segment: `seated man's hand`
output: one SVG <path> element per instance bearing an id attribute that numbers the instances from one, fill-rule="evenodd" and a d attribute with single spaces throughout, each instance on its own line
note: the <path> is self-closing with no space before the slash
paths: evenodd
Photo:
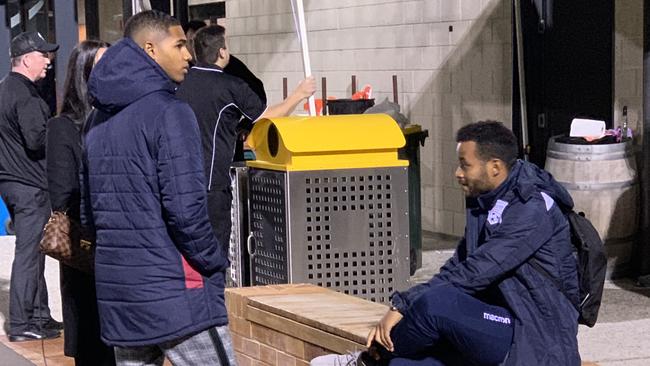
<path id="1" fill-rule="evenodd" d="M 367 339 L 367 347 L 370 347 L 373 341 L 376 341 L 389 351 L 393 352 L 394 350 L 392 341 L 390 337 L 390 332 L 392 329 L 403 317 L 398 311 L 394 310 L 389 310 L 375 327 L 371 329 Z"/>

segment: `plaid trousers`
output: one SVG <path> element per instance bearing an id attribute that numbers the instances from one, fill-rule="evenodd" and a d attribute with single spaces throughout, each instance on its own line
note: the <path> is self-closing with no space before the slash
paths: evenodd
<path id="1" fill-rule="evenodd" d="M 117 366 L 162 366 L 166 356 L 174 366 L 201 366 L 205 365 L 226 366 L 236 366 L 235 357 L 231 337 L 227 325 L 209 329 L 194 335 L 156 345 L 136 347 L 115 347 L 115 357 Z"/>

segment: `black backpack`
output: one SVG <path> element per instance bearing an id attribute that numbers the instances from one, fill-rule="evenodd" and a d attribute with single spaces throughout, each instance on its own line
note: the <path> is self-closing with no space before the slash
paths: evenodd
<path id="1" fill-rule="evenodd" d="M 592 328 L 596 323 L 602 298 L 607 266 L 607 258 L 604 245 L 597 231 L 582 212 L 578 213 L 572 210 L 565 214 L 569 222 L 571 233 L 571 241 L 576 250 L 578 266 L 579 298 L 580 303 L 576 304 L 579 315 L 579 323 Z M 533 267 L 552 280 L 557 287 L 564 293 L 564 287 L 534 259 L 531 263 Z"/>

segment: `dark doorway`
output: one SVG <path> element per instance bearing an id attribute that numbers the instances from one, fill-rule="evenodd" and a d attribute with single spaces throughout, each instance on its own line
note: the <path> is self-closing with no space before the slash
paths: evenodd
<path id="1" fill-rule="evenodd" d="M 614 5 L 612 0 L 591 1 L 587 0 L 554 1 L 550 0 L 523 1 L 521 3 L 522 24 L 526 86 L 528 129 L 531 161 L 543 168 L 545 160 L 547 143 L 550 137 L 569 132 L 571 120 L 576 117 L 594 118 L 606 121 L 607 127 L 611 128 L 613 112 L 613 62 L 614 54 L 613 41 Z M 516 68 L 513 68 L 514 75 L 513 92 L 513 128 L 521 137 L 519 104 L 519 88 Z M 516 61 L 516 43 L 513 36 L 513 47 Z"/>
<path id="2" fill-rule="evenodd" d="M 151 8 L 157 10 L 170 14 L 172 13 L 171 10 L 170 1 L 168 0 L 150 0 L 150 2 Z"/>
<path id="3" fill-rule="evenodd" d="M 193 5 L 189 7 L 190 17 L 192 19 L 206 20 L 210 20 L 210 24 L 217 24 L 217 20 L 221 18 L 225 18 L 226 14 L 225 2 L 215 2 L 213 3 L 197 5 Z"/>
<path id="4" fill-rule="evenodd" d="M 113 43 L 119 40 L 123 35 L 124 25 L 128 19 L 133 15 L 134 9 L 149 9 L 140 1 L 140 6 L 134 8 L 132 0 L 113 1 L 93 0 L 83 0 L 85 9 L 86 29 L 86 33 L 87 39 L 101 39 Z M 157 10 L 174 16 L 183 24 L 187 23 L 188 13 L 188 0 L 149 0 L 148 4 L 151 9 Z"/>

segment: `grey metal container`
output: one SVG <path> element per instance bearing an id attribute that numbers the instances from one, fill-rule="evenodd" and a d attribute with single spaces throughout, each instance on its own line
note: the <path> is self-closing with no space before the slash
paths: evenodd
<path id="1" fill-rule="evenodd" d="M 408 288 L 409 272 L 409 232 L 407 167 L 389 167 L 311 171 L 277 171 L 254 168 L 249 168 L 249 182 L 250 232 L 247 245 L 250 255 L 251 285 L 261 285 L 291 283 L 312 283 L 378 302 L 387 303 L 391 292 Z"/>
<path id="2" fill-rule="evenodd" d="M 231 166 L 230 171 L 232 182 L 232 186 L 233 198 L 231 208 L 231 231 L 229 251 L 230 266 L 227 271 L 226 284 L 229 287 L 237 287 L 248 286 L 250 283 L 250 275 L 248 254 L 245 249 L 246 237 L 247 239 L 249 231 L 248 224 L 248 167 L 241 164 Z"/>

